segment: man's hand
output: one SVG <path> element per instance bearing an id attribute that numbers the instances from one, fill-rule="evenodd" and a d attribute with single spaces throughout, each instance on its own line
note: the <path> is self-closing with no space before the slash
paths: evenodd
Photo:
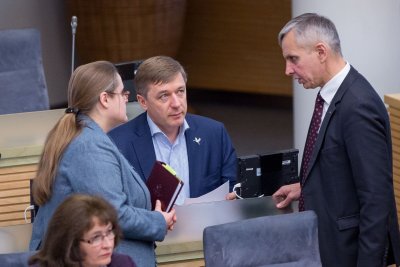
<path id="1" fill-rule="evenodd" d="M 231 192 L 229 193 L 225 196 L 226 200 L 232 200 L 236 199 L 236 196 L 234 192 Z"/>
<path id="2" fill-rule="evenodd" d="M 301 191 L 300 183 L 294 183 L 296 184 L 291 184 L 283 186 L 277 191 L 276 191 L 272 196 L 276 203 L 276 207 L 279 208 L 284 208 L 288 206 L 292 201 L 297 200 L 299 199 Z"/>

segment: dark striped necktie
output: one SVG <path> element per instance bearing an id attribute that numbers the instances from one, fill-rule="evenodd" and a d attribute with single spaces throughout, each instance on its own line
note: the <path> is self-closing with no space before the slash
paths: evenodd
<path id="1" fill-rule="evenodd" d="M 324 101 L 319 92 L 315 102 L 314 110 L 307 137 L 304 149 L 302 160 L 300 172 L 300 178 L 301 188 L 303 188 L 306 179 L 308 174 L 308 169 L 310 161 L 314 147 L 318 134 L 321 123 L 321 121 L 323 110 Z M 301 191 L 299 202 L 299 211 L 305 211 L 304 201 L 304 197 Z"/>

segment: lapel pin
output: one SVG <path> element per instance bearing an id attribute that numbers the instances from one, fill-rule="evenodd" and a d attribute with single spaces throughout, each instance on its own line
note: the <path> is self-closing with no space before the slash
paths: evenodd
<path id="1" fill-rule="evenodd" d="M 197 143 L 199 146 L 200 144 L 201 138 L 195 137 L 193 141 Z"/>

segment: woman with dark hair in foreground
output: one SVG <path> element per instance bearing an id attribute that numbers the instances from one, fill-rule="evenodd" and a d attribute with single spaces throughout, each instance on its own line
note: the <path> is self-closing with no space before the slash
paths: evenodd
<path id="1" fill-rule="evenodd" d="M 109 203 L 100 197 L 76 194 L 67 198 L 56 210 L 49 223 L 47 232 L 40 250 L 29 259 L 30 266 L 77 266 L 82 267 L 119 266 L 135 267 L 136 266 L 129 256 L 115 253 L 113 253 L 114 247 L 118 244 L 121 234 L 116 211 Z"/>

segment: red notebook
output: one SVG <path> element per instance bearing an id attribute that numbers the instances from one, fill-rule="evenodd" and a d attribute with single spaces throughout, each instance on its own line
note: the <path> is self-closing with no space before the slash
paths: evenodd
<path id="1" fill-rule="evenodd" d="M 183 182 L 177 177 L 175 172 L 170 166 L 165 163 L 158 161 L 156 161 L 146 183 L 151 195 L 152 208 L 154 211 L 156 201 L 157 199 L 161 201 L 161 209 L 164 211 L 169 212 L 172 208 L 183 186 Z"/>

